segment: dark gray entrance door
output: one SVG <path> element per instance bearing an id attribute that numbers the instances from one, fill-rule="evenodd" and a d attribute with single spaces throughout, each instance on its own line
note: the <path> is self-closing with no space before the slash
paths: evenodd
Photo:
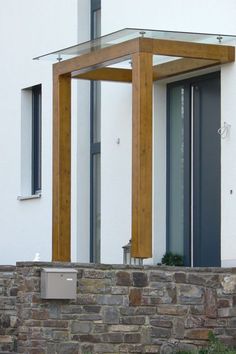
<path id="1" fill-rule="evenodd" d="M 184 255 L 185 265 L 202 266 L 220 266 L 220 137 L 217 132 L 220 127 L 220 73 L 209 75 L 175 83 L 168 86 L 168 112 L 167 137 L 167 250 Z"/>

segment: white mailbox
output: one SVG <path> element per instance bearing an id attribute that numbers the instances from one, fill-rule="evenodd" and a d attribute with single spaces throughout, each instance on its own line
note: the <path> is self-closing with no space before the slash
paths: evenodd
<path id="1" fill-rule="evenodd" d="M 43 268 L 41 271 L 41 298 L 46 299 L 75 299 L 77 291 L 77 270 L 73 269 L 65 268 Z"/>

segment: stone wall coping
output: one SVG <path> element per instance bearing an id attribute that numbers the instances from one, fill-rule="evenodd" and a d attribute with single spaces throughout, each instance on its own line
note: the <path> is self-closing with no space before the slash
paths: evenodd
<path id="1" fill-rule="evenodd" d="M 176 267 L 172 266 L 156 265 L 148 265 L 138 266 L 134 265 L 112 264 L 105 264 L 85 263 L 63 262 L 35 262 L 29 261 L 31 262 L 17 262 L 15 267 L 28 267 L 26 268 L 35 267 L 39 268 L 48 267 L 52 267 L 75 268 L 86 268 L 104 270 L 136 270 L 134 269 L 143 270 L 155 270 L 159 271 L 180 272 L 190 272 L 197 273 L 195 272 L 208 273 L 236 273 L 236 267 L 225 268 L 217 267 L 184 267 L 180 266 Z M 12 266 L 13 271 L 14 270 L 14 266 Z M 1 270 L 2 265 L 0 269 Z"/>
<path id="2" fill-rule="evenodd" d="M 16 270 L 16 266 L 12 265 L 0 265 L 0 272 L 14 272 Z"/>

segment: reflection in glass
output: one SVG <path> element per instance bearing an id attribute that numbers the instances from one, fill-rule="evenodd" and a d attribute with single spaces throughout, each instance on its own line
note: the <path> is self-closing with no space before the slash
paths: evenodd
<path id="1" fill-rule="evenodd" d="M 99 9 L 93 12 L 93 28 L 92 39 L 94 39 L 98 37 L 100 37 L 101 33 L 101 9 Z"/>
<path id="2" fill-rule="evenodd" d="M 101 195 L 100 191 L 101 185 L 101 161 L 100 154 L 94 154 L 93 157 L 93 224 L 93 262 L 98 263 L 100 263 L 100 239 L 101 219 Z"/>
<path id="3" fill-rule="evenodd" d="M 226 44 L 236 39 L 234 35 L 219 34 L 199 33 L 183 32 L 167 31 L 144 29 L 130 28 L 126 28 L 100 37 L 101 33 L 101 21 L 100 19 L 101 13 L 100 9 L 95 11 L 92 20 L 94 23 L 94 28 L 91 33 L 95 36 L 91 38 L 92 40 L 69 47 L 34 58 L 35 59 L 47 59 L 56 60 L 60 54 L 62 60 L 68 59 L 72 57 L 85 54 L 97 50 L 130 40 L 141 37 L 156 39 L 199 43 L 214 44 Z"/>
<path id="4" fill-rule="evenodd" d="M 182 255 L 184 254 L 184 88 L 180 86 L 171 88 L 169 99 L 169 211 L 169 251 Z"/>
<path id="5" fill-rule="evenodd" d="M 93 95 L 93 107 L 92 105 L 93 110 L 92 115 L 93 113 L 93 143 L 97 143 L 101 141 L 101 82 L 95 81 L 92 83 Z"/>
<path id="6" fill-rule="evenodd" d="M 91 81 L 91 102 L 90 106 L 91 112 L 91 127 L 90 125 L 91 133 L 91 159 L 90 168 L 91 166 L 90 175 L 91 173 L 90 182 L 90 203 L 91 201 L 90 210 L 90 240 L 91 244 L 90 251 L 90 262 L 100 263 L 101 223 L 101 144 L 100 146 L 101 138 L 101 83 L 96 81 Z M 100 1 L 95 0 L 91 2 L 91 39 L 95 39 L 101 35 L 101 6 Z"/>

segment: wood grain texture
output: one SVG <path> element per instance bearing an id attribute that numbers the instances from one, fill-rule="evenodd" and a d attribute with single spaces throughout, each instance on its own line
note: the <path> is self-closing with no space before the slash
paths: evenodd
<path id="1" fill-rule="evenodd" d="M 75 72 L 72 74 L 72 78 L 78 79 L 93 80 L 103 81 L 120 82 L 131 83 L 132 81 L 132 70 L 130 69 L 114 68 L 99 68 L 101 69 L 96 69 L 92 71 L 79 73 L 81 72 Z"/>
<path id="2" fill-rule="evenodd" d="M 136 38 L 131 40 L 116 44 L 112 46 L 98 49 L 82 55 L 54 64 L 54 70 L 59 75 L 73 73 L 71 72 L 86 69 L 87 72 L 95 70 L 130 58 L 132 54 L 140 52 L 152 53 L 156 55 L 162 55 L 198 59 L 215 60 L 224 63 L 233 62 L 235 59 L 235 47 L 222 45 L 197 43 L 169 40 L 154 39 L 148 38 Z"/>
<path id="3" fill-rule="evenodd" d="M 221 64 L 231 62 L 235 60 L 235 47 L 229 46 L 210 44 L 197 43 L 178 41 L 169 40 L 151 39 L 147 39 L 147 47 L 150 48 L 150 44 L 152 40 L 152 51 L 154 55 L 164 55 L 169 56 L 189 58 L 201 59 L 218 60 Z"/>
<path id="4" fill-rule="evenodd" d="M 70 223 L 71 213 L 71 79 L 69 75 L 65 76 L 66 75 L 59 76 L 54 73 L 53 78 L 53 197 L 52 236 L 52 261 L 70 261 L 71 247 L 70 242 L 70 233 L 71 227 Z"/>
<path id="5" fill-rule="evenodd" d="M 137 53 L 132 56 L 133 70 L 132 93 L 132 179 L 132 257 L 143 258 L 148 258 L 152 257 L 152 89 L 153 85 L 152 62 L 152 53 Z"/>
<path id="6" fill-rule="evenodd" d="M 153 80 L 156 81 L 168 78 L 174 76 L 206 68 L 218 65 L 221 63 L 219 61 L 202 59 L 182 58 L 184 59 L 179 59 L 167 62 L 162 64 L 156 65 L 153 68 Z"/>
<path id="7" fill-rule="evenodd" d="M 177 75 L 191 72 L 197 70 L 214 66 L 222 64 L 218 61 L 214 60 L 199 59 L 185 58 L 181 58 L 183 59 L 178 59 L 164 63 L 153 66 L 153 81 L 157 81 L 160 80 Z M 96 69 L 92 71 L 84 72 L 74 72 L 71 78 L 79 79 L 117 82 L 132 83 L 132 69 L 108 68 L 102 68 L 100 69 Z"/>

